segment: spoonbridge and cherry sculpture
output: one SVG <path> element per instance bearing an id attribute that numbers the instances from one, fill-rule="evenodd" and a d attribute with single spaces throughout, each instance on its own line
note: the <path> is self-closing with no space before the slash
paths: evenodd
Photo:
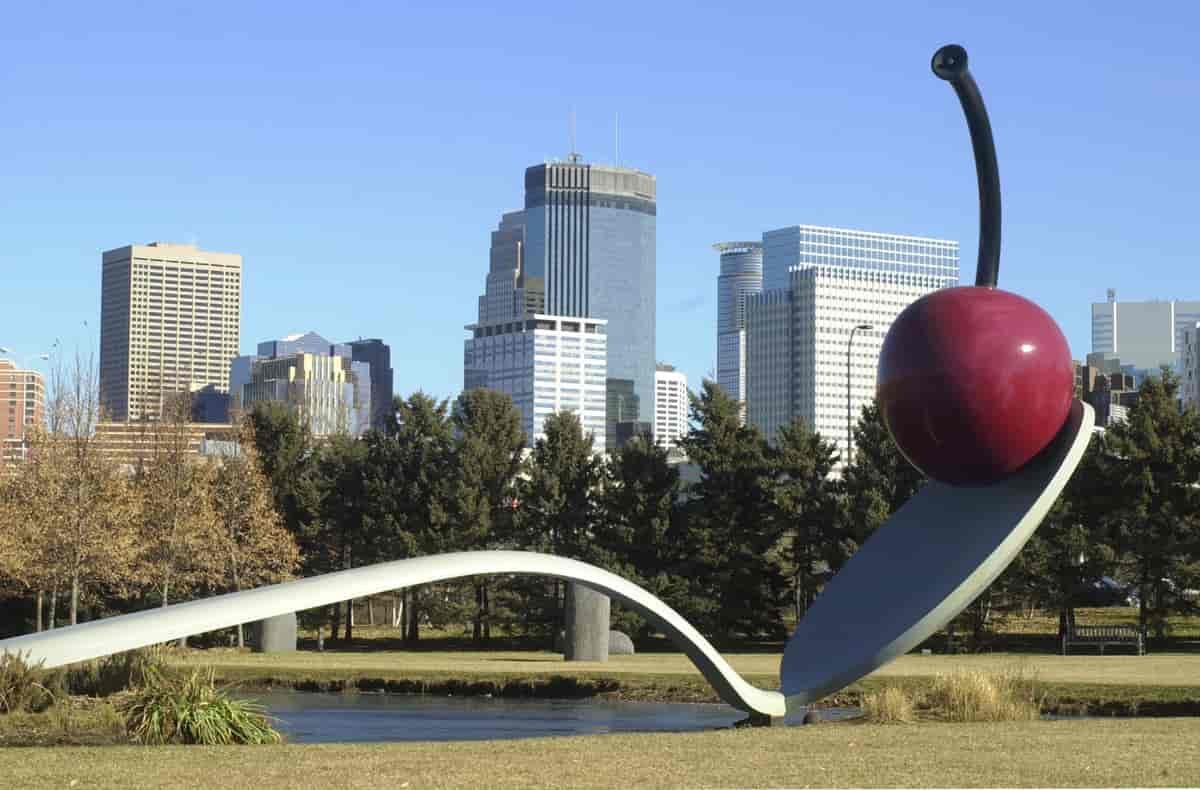
<path id="1" fill-rule="evenodd" d="M 383 563 L 2 640 L 0 650 L 55 667 L 192 635 L 411 586 L 479 575 L 528 574 L 578 582 L 638 610 L 685 652 L 724 701 L 760 720 L 783 717 L 789 709 L 807 706 L 916 647 L 966 607 L 995 580 L 1033 534 L 1079 464 L 1092 432 L 1092 407 L 1073 399 L 1073 370 L 1067 343 L 1054 321 L 1030 300 L 997 289 L 1000 243 L 1000 188 L 994 146 L 986 111 L 961 46 L 948 45 L 934 54 L 933 73 L 952 84 L 964 109 L 973 145 L 980 190 L 980 247 L 976 286 L 937 290 L 907 307 L 890 326 L 879 362 L 878 401 L 889 430 L 906 458 L 932 479 L 876 532 L 824 588 L 788 640 L 780 669 L 781 691 L 757 689 L 741 678 L 699 632 L 660 599 L 616 575 L 581 562 L 538 553 L 498 551 L 452 553 Z"/>

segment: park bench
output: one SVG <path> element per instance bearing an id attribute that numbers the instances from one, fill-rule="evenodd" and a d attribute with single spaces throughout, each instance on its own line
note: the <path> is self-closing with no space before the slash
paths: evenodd
<path id="1" fill-rule="evenodd" d="M 1144 636 L 1141 630 L 1134 626 L 1125 625 L 1081 626 L 1071 625 L 1062 638 L 1062 654 L 1067 655 L 1069 645 L 1098 645 L 1102 656 L 1106 645 L 1128 646 L 1136 648 L 1138 656 L 1145 653 Z"/>

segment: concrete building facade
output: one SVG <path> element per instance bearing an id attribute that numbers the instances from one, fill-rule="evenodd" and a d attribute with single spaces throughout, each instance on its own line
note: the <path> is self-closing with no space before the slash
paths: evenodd
<path id="1" fill-rule="evenodd" d="M 242 260 L 241 255 L 203 251 L 192 245 L 153 243 L 146 245 L 130 245 L 102 253 L 100 353 L 100 401 L 108 419 L 135 420 L 160 415 L 165 397 L 211 385 L 219 392 L 228 392 L 229 361 L 237 355 L 240 339 L 240 313 Z"/>
<path id="2" fill-rule="evenodd" d="M 1123 363 L 1145 374 L 1157 372 L 1163 364 L 1175 370 L 1181 363 L 1180 352 L 1183 346 L 1185 331 L 1200 322 L 1200 301 L 1167 300 L 1163 301 L 1119 302 L 1115 290 L 1109 288 L 1106 302 L 1092 303 L 1092 352 L 1109 353 L 1119 356 Z"/>
<path id="3" fill-rule="evenodd" d="M 371 370 L 369 363 L 354 361 L 350 344 L 333 344 L 315 332 L 297 334 L 257 344 L 258 354 L 234 358 L 230 364 L 231 401 L 234 412 L 253 409 L 254 403 L 275 401 L 283 403 L 307 425 L 316 437 L 339 432 L 361 435 L 371 426 L 372 393 Z"/>
<path id="4" fill-rule="evenodd" d="M 958 283 L 958 242 L 939 239 L 807 225 L 798 225 L 763 232 L 763 290 L 788 289 L 791 285 L 791 273 L 799 269 L 822 265 L 835 266 L 874 272 L 910 275 Z"/>
<path id="5" fill-rule="evenodd" d="M 46 391 L 44 378 L 39 371 L 19 368 L 16 363 L 6 359 L 0 359 L 0 463 L 23 461 L 26 456 L 28 431 L 44 422 Z"/>
<path id="6" fill-rule="evenodd" d="M 543 425 L 546 417 L 557 411 L 571 411 L 579 416 L 584 432 L 593 435 L 593 452 L 604 453 L 607 446 L 606 415 L 607 343 L 607 320 L 533 313 L 522 320 L 472 324 L 465 327 L 472 335 L 465 340 L 464 361 L 464 389 L 487 388 L 508 394 L 521 414 L 522 426 L 530 446 L 544 436 Z"/>
<path id="7" fill-rule="evenodd" d="M 1180 398 L 1184 405 L 1190 405 L 1196 408 L 1200 408 L 1200 322 L 1193 322 L 1191 326 L 1185 327 L 1180 352 Z"/>
<path id="8" fill-rule="evenodd" d="M 669 450 L 678 446 L 679 439 L 687 435 L 688 429 L 689 397 L 687 376 L 673 366 L 665 363 L 658 363 L 655 375 L 655 408 L 653 428 L 653 436 L 656 443 Z"/>
<path id="9" fill-rule="evenodd" d="M 746 397 L 746 299 L 763 291 L 763 245 L 759 242 L 726 242 L 716 244 L 712 247 L 720 254 L 720 272 L 717 279 L 718 286 L 717 347 L 717 382 L 728 395 L 743 404 Z"/>
<path id="10" fill-rule="evenodd" d="M 809 226 L 800 226 L 764 233 L 764 282 L 777 283 L 786 274 L 786 289 L 770 289 L 747 299 L 747 418 L 773 441 L 780 426 L 799 416 L 827 440 L 835 443 L 843 459 L 847 453 L 847 395 L 849 391 L 850 420 L 856 422 L 863 407 L 874 400 L 878 359 L 884 338 L 893 320 L 907 306 L 927 293 L 958 284 L 958 246 L 954 241 Z M 871 325 L 871 330 L 854 330 L 860 325 Z"/>
<path id="11" fill-rule="evenodd" d="M 95 425 L 94 446 L 100 455 L 127 471 L 133 471 L 178 443 L 184 456 L 194 461 L 206 456 L 224 456 L 238 453 L 236 430 L 232 424 L 186 423 L 171 425 L 157 421 L 142 421 L 100 422 Z"/>

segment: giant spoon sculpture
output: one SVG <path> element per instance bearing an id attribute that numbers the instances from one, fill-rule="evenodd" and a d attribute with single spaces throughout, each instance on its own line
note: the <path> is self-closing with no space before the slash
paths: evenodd
<path id="1" fill-rule="evenodd" d="M 616 575 L 577 561 L 536 553 L 490 551 L 455 553 L 378 564 L 0 641 L 0 653 L 21 654 L 52 667 L 407 586 L 485 574 L 534 574 L 579 582 L 637 608 L 683 649 L 725 701 L 761 720 L 783 716 L 789 708 L 808 705 L 909 651 L 961 611 L 1001 573 L 1032 534 L 1077 467 L 1091 433 L 1092 409 L 1072 399 L 1073 376 L 1067 343 L 1052 319 L 1032 302 L 996 288 L 1000 245 L 1000 200 L 998 172 L 987 113 L 961 47 L 950 44 L 934 54 L 933 73 L 952 84 L 966 113 L 975 154 L 982 208 L 977 286 L 940 290 L 914 303 L 897 318 L 885 339 L 879 367 L 878 399 L 890 432 L 906 457 L 933 480 L 890 518 L 827 585 L 787 643 L 781 669 L 781 692 L 760 690 L 745 682 L 689 623 L 656 597 Z"/>

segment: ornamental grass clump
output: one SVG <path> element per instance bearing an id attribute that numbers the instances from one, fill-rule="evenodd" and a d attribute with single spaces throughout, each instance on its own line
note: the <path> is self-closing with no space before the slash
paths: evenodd
<path id="1" fill-rule="evenodd" d="M 935 676 L 924 703 L 937 717 L 947 721 L 964 722 L 1027 721 L 1039 719 L 1044 695 L 1036 678 L 1018 668 L 998 673 L 967 671 Z"/>
<path id="2" fill-rule="evenodd" d="M 910 694 L 902 687 L 889 685 L 878 691 L 865 694 L 861 702 L 864 718 L 873 723 L 889 724 L 908 723 L 915 721 L 915 704 Z"/>
<path id="3" fill-rule="evenodd" d="M 138 742 L 151 745 L 172 744 L 224 745 L 235 744 L 265 744 L 281 742 L 281 736 L 272 726 L 262 707 L 253 701 L 230 698 L 225 690 L 216 687 L 212 670 L 197 670 L 186 676 L 173 677 L 151 668 L 146 676 L 144 685 L 121 702 L 131 736 Z"/>
<path id="4" fill-rule="evenodd" d="M 56 699 L 54 678 L 42 668 L 42 661 L 30 665 L 23 656 L 6 653 L 0 656 L 0 714 L 21 713 L 38 713 L 51 707 Z"/>

